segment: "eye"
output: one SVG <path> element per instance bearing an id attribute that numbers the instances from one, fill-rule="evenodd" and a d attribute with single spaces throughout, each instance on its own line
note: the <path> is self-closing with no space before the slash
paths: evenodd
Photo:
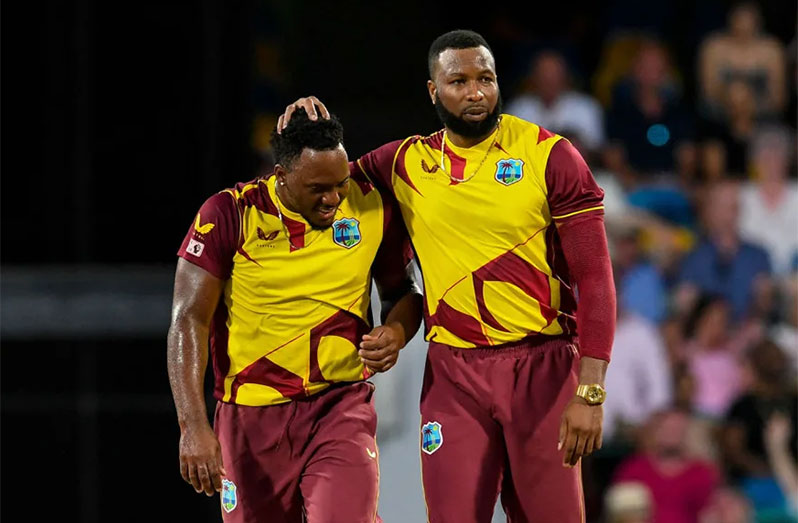
<path id="1" fill-rule="evenodd" d="M 347 178 L 337 185 L 339 186 L 337 187 L 343 188 L 347 187 L 349 183 L 350 179 L 351 178 Z"/>
<path id="2" fill-rule="evenodd" d="M 451 84 L 460 85 L 464 84 L 465 82 L 465 80 L 461 78 L 457 78 L 459 79 L 455 79 L 450 82 Z"/>
<path id="3" fill-rule="evenodd" d="M 486 77 L 482 77 L 481 80 L 484 83 L 493 83 L 494 79 L 492 77 L 484 76 Z"/>

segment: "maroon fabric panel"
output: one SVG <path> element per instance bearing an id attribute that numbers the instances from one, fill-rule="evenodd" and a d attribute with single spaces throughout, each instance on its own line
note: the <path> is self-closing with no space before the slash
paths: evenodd
<path id="1" fill-rule="evenodd" d="M 569 213 L 602 205 L 604 191 L 597 185 L 589 168 L 575 147 L 566 140 L 562 139 L 553 146 L 547 161 L 545 173 L 545 179 L 548 190 L 548 202 L 552 216 L 561 216 Z"/>
<path id="2" fill-rule="evenodd" d="M 222 512 L 225 523 L 294 523 L 304 520 L 303 511 L 309 521 L 375 521 L 379 480 L 378 453 L 375 442 L 376 414 L 373 404 L 373 386 L 365 381 L 332 387 L 311 397 L 285 404 L 263 407 L 249 407 L 221 402 L 217 404 L 214 427 L 220 443 L 228 481 L 236 485 L 238 504 L 230 513 Z"/>
<path id="3" fill-rule="evenodd" d="M 564 220 L 558 229 L 564 255 L 578 292 L 579 300 L 577 308 L 577 324 L 581 355 L 609 361 L 614 336 L 616 316 L 616 296 L 602 213 L 586 213 Z"/>
<path id="4" fill-rule="evenodd" d="M 237 396 L 237 392 L 241 385 L 245 383 L 252 383 L 266 385 L 272 387 L 280 392 L 284 397 L 293 399 L 306 396 L 302 377 L 295 374 L 284 368 L 277 365 L 266 357 L 261 357 L 236 375 L 232 384 L 230 401 L 234 402 Z"/>
<path id="5" fill-rule="evenodd" d="M 239 240 L 241 219 L 237 205 L 232 195 L 226 192 L 220 192 L 206 200 L 193 220 L 177 254 L 191 263 L 200 267 L 220 279 L 227 279 L 232 269 L 233 259 Z M 197 227 L 197 216 L 199 216 L 199 227 Z"/>
<path id="6" fill-rule="evenodd" d="M 364 173 L 371 181 L 377 185 L 378 189 L 393 192 L 392 179 L 394 158 L 398 149 L 403 141 L 397 140 L 384 145 L 374 150 L 361 157 L 357 162 L 350 162 L 350 173 L 353 177 L 359 170 L 358 163 L 362 166 Z"/>
<path id="7" fill-rule="evenodd" d="M 225 394 L 224 387 L 224 381 L 229 371 L 230 365 L 230 360 L 228 352 L 228 346 L 229 334 L 227 326 L 228 312 L 223 297 L 219 302 L 213 316 L 209 336 L 212 361 L 215 379 L 214 396 L 217 400 L 221 401 Z"/>
<path id="8" fill-rule="evenodd" d="M 456 310 L 442 299 L 438 303 L 435 314 L 431 315 L 427 321 L 428 329 L 435 325 L 439 325 L 444 327 L 458 337 L 469 342 L 479 345 L 490 345 L 489 341 L 485 336 L 482 330 L 480 322 L 471 316 Z"/>
<path id="9" fill-rule="evenodd" d="M 563 251 L 556 225 L 553 222 L 546 230 L 546 249 L 547 262 L 552 271 L 553 276 L 560 281 L 560 302 L 559 309 L 560 313 L 557 320 L 566 335 L 576 335 L 576 317 L 577 305 L 572 284 L 572 280 Z"/>
<path id="10" fill-rule="evenodd" d="M 382 198 L 384 213 L 384 231 L 382 240 L 372 266 L 372 275 L 386 294 L 393 295 L 393 290 L 402 288 L 407 278 L 406 270 L 407 264 L 413 259 L 413 252 L 408 233 L 394 196 L 384 191 L 379 191 Z"/>
<path id="11" fill-rule="evenodd" d="M 473 283 L 479 312 L 483 321 L 494 328 L 507 332 L 508 330 L 498 322 L 486 306 L 484 298 L 484 282 L 495 281 L 511 283 L 539 302 L 541 313 L 549 325 L 557 316 L 557 311 L 551 307 L 550 299 L 551 295 L 550 287 L 547 275 L 542 272 L 516 254 L 510 251 L 491 261 L 473 273 Z"/>
<path id="12" fill-rule="evenodd" d="M 546 337 L 535 337 L 501 348 L 479 349 L 458 349 L 432 342 L 429 348 L 420 404 L 422 424 L 436 422 L 440 424 L 442 443 L 432 454 L 421 452 L 423 482 L 430 523 L 457 521 L 490 521 L 498 491 L 502 490 L 502 502 L 509 521 L 553 521 L 567 523 L 583 523 L 583 505 L 579 469 L 562 467 L 562 452 L 556 449 L 561 414 L 576 389 L 578 360 L 576 349 L 567 339 Z"/>
<path id="13" fill-rule="evenodd" d="M 309 364 L 310 368 L 309 377 L 309 381 L 316 383 L 325 382 L 329 382 L 323 375 L 318 360 L 318 351 L 321 338 L 325 336 L 337 336 L 349 340 L 357 347 L 361 340 L 363 335 L 367 334 L 370 330 L 369 326 L 361 319 L 343 310 L 340 310 L 323 322 L 312 329 L 310 333 L 310 359 Z"/>

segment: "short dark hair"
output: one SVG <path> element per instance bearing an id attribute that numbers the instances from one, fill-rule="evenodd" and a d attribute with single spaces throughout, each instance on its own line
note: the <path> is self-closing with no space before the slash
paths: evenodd
<path id="1" fill-rule="evenodd" d="M 276 128 L 271 133 L 271 144 L 274 154 L 274 161 L 290 171 L 292 163 L 301 155 L 303 150 L 307 148 L 318 151 L 325 151 L 334 149 L 343 144 L 343 128 L 341 123 L 335 115 L 331 114 L 329 119 L 325 119 L 320 116 L 317 120 L 310 120 L 304 108 L 299 108 L 292 114 L 289 124 L 278 134 Z"/>
<path id="2" fill-rule="evenodd" d="M 454 30 L 437 37 L 431 44 L 428 54 L 428 66 L 430 78 L 434 77 L 433 73 L 434 67 L 440 54 L 447 49 L 465 49 L 483 46 L 493 55 L 493 52 L 484 38 L 479 34 L 470 30 Z"/>

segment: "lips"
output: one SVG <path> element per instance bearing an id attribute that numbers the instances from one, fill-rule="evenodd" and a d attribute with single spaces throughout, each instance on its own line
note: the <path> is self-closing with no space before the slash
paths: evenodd
<path id="1" fill-rule="evenodd" d="M 481 107 L 471 107 L 466 109 L 463 113 L 463 118 L 469 120 L 479 120 L 485 118 L 488 114 L 487 108 Z"/>
<path id="2" fill-rule="evenodd" d="M 315 212 L 324 220 L 328 220 L 334 217 L 334 216 L 336 212 L 337 208 L 320 208 Z"/>

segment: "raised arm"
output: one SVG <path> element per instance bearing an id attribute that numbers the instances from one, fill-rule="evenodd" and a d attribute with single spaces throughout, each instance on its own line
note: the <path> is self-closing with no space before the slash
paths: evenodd
<path id="1" fill-rule="evenodd" d="M 219 442 L 208 420 L 203 388 L 208 356 L 208 344 L 210 324 L 224 287 L 224 281 L 195 265 L 181 258 L 177 265 L 167 353 L 169 378 L 181 433 L 179 448 L 181 477 L 199 492 L 203 491 L 209 496 L 222 488 L 221 476 L 225 475 Z"/>

